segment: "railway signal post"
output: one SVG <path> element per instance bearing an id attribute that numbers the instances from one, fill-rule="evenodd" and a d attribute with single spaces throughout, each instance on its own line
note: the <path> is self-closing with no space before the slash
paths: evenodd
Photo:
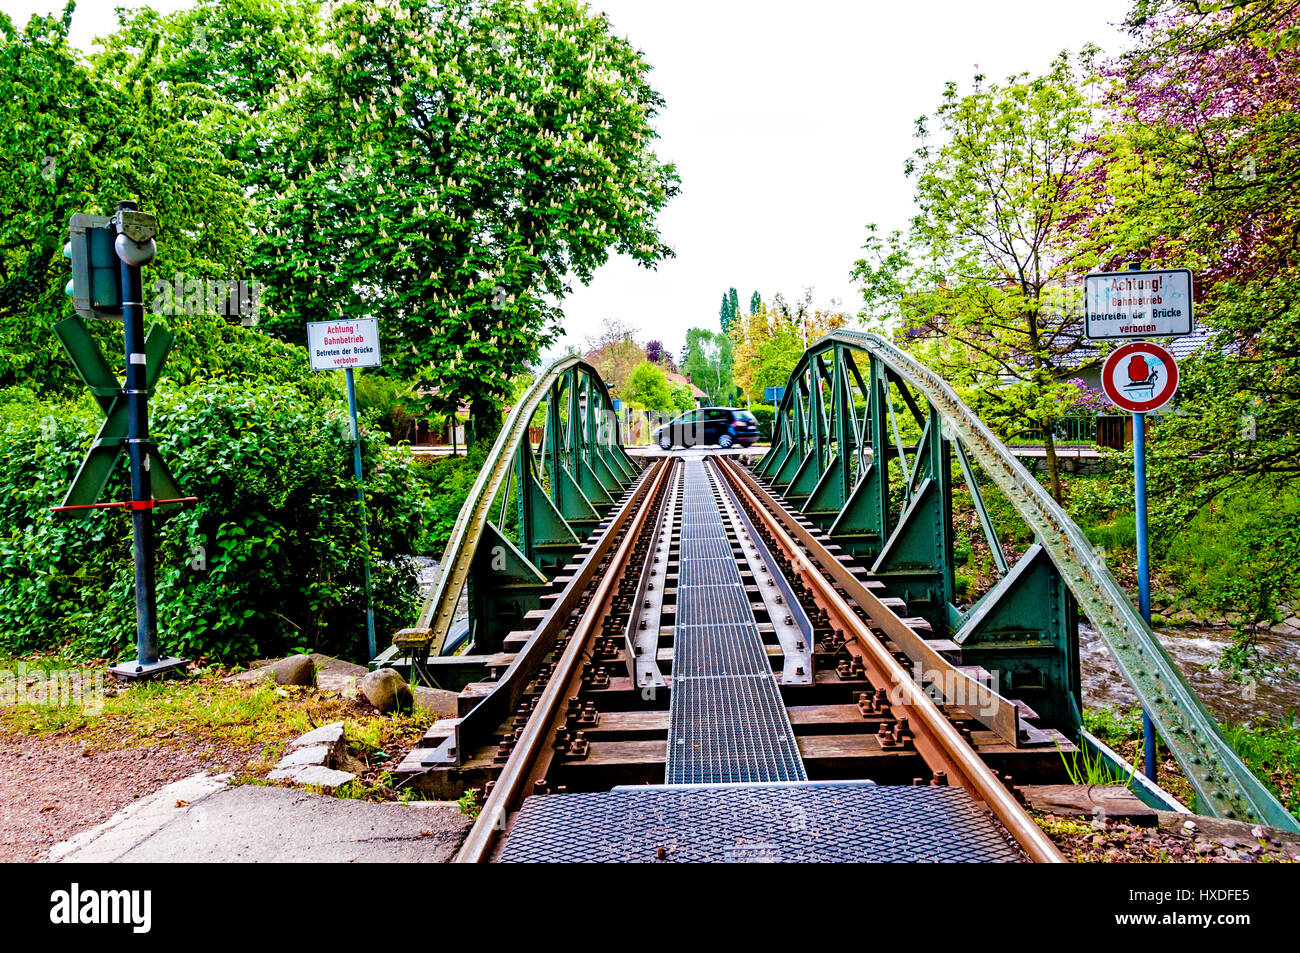
<path id="1" fill-rule="evenodd" d="M 109 668 L 114 676 L 128 680 L 145 679 L 184 669 L 189 660 L 161 656 L 158 643 L 155 592 L 153 511 L 156 506 L 193 501 L 181 495 L 148 432 L 148 402 L 174 337 L 158 326 L 145 335 L 142 269 L 156 255 L 154 216 L 139 211 L 135 202 L 122 201 L 113 217 L 74 214 L 64 255 L 71 259 L 73 276 L 67 287 L 79 316 L 59 322 L 54 329 L 77 370 L 98 400 L 106 418 L 61 506 L 52 509 L 64 516 L 84 515 L 95 508 L 125 507 L 132 512 L 137 634 L 137 659 Z M 125 381 L 120 383 L 83 324 L 82 317 L 117 319 L 119 315 L 124 327 Z M 124 446 L 129 461 L 131 496 L 127 502 L 98 502 Z"/>

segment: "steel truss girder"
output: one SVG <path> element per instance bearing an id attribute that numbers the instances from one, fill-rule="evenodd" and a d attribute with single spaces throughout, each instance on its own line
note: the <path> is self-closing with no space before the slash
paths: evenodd
<path id="1" fill-rule="evenodd" d="M 1045 634 L 1044 645 L 1001 654 L 1003 664 L 1022 664 L 1038 652 L 1042 674 L 1062 670 L 1047 691 L 1057 695 L 1040 715 L 1053 710 L 1078 725 L 1071 699 L 1077 679 L 1077 634 L 1071 616 L 1078 609 L 1091 621 L 1196 791 L 1198 809 L 1216 815 L 1264 823 L 1297 832 L 1300 825 L 1246 767 L 1084 535 L 1050 495 L 939 376 L 885 338 L 866 332 L 839 330 L 812 343 L 795 367 L 774 421 L 772 447 L 757 472 L 780 490 L 794 481 L 791 459 L 815 472 L 814 491 L 826 470 L 825 458 L 813 454 L 807 437 L 814 426 L 808 398 L 820 394 L 828 364 L 831 369 L 829 431 L 842 441 L 844 415 L 856 422 L 854 400 L 865 400 L 866 417 L 856 425 L 852 489 L 828 533 L 847 550 L 859 555 L 873 555 L 883 571 L 897 554 L 914 553 L 925 533 L 932 557 L 937 554 L 944 535 L 932 522 L 937 511 L 950 528 L 950 487 L 934 483 L 935 474 L 950 472 L 944 442 L 955 446 L 986 535 L 994 532 L 970 470 L 971 458 L 1035 533 L 1042 554 L 1021 563 L 963 617 L 951 606 L 948 578 L 924 580 L 932 594 L 944 591 L 946 626 L 991 660 L 998 636 L 1025 607 L 1025 592 L 1059 593 L 1060 605 L 1021 619 L 1024 629 Z M 895 422 L 889 392 L 891 383 L 913 416 L 922 419 L 917 397 L 929 405 L 927 444 L 913 453 L 917 480 L 905 479 L 908 489 L 902 515 L 896 524 L 889 505 L 890 465 L 895 460 L 908 478 L 907 451 L 896 438 L 891 448 L 887 432 Z M 834 384 L 835 369 L 848 368 L 854 352 L 868 356 L 869 379 L 849 375 L 858 392 Z M 820 509 L 828 497 L 811 491 L 805 506 Z M 951 551 L 944 546 L 942 573 L 952 571 Z"/>
<path id="2" fill-rule="evenodd" d="M 1013 568 L 964 618 L 952 640 L 963 647 L 963 662 L 981 665 L 1000 674 L 998 691 L 1027 702 L 1042 718 L 1055 723 L 1079 724 L 1082 720 L 1077 631 L 1077 605 L 1042 545 L 1033 544 Z"/>
<path id="3" fill-rule="evenodd" d="M 617 418 L 607 389 L 594 367 L 570 354 L 547 366 L 512 409 L 460 511 L 442 559 L 440 575 L 413 628 L 429 632 L 429 655 L 442 654 L 461 594 L 468 589 L 471 636 L 483 651 L 496 651 L 505 632 L 520 627 L 524 611 L 538 606 L 542 590 L 580 545 L 641 468 L 621 447 Z M 512 498 L 517 508 L 519 539 L 517 546 L 490 517 L 495 507 L 503 517 Z M 544 402 L 546 426 L 538 462 L 529 437 L 529 426 Z"/>
<path id="4" fill-rule="evenodd" d="M 470 641 L 479 655 L 500 652 L 505 634 L 524 626 L 524 614 L 539 605 L 540 598 L 549 584 L 548 577 L 493 522 L 488 521 L 476 548 L 467 585 L 470 626 Z"/>

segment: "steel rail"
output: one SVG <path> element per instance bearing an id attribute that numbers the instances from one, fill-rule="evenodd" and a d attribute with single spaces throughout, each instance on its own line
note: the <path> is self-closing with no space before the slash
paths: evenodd
<path id="1" fill-rule="evenodd" d="M 870 332 L 833 331 L 811 344 L 791 376 L 792 383 L 807 366 L 811 357 L 838 343 L 864 351 L 921 393 L 1031 528 L 1104 643 L 1196 791 L 1198 808 L 1213 815 L 1260 822 L 1291 832 L 1300 831 L 1300 822 L 1274 797 L 1243 762 L 1220 731 L 1217 724 L 1079 528 L 1049 494 L 939 375 L 887 340 Z M 781 418 L 792 410 L 788 390 L 777 414 Z"/>
<path id="2" fill-rule="evenodd" d="M 653 508 L 642 503 L 652 500 L 665 483 L 673 461 L 666 457 L 654 464 L 655 469 L 627 498 L 610 528 L 611 533 L 627 527 L 575 631 L 570 637 L 539 698 L 466 839 L 453 860 L 457 863 L 487 862 L 512 810 L 517 810 L 537 779 L 544 776 L 553 753 L 550 743 L 557 719 L 564 716 L 564 704 L 581 680 L 581 661 L 588 653 L 588 644 L 595 633 L 629 560 L 629 556 Z"/>
<path id="3" fill-rule="evenodd" d="M 518 706 L 526 685 L 534 679 L 585 592 L 590 586 L 599 565 L 615 544 L 620 524 L 616 516 L 591 534 L 589 542 L 593 543 L 564 588 L 533 629 L 533 634 L 499 678 L 496 685 L 466 714 L 456 720 L 452 749 L 457 763 L 462 763 L 497 730 L 498 724 Z M 643 470 L 630 489 L 635 496 L 648 473 Z"/>
<path id="4" fill-rule="evenodd" d="M 609 395 L 595 368 L 576 356 L 568 355 L 554 361 L 542 371 L 511 411 L 458 515 L 441 561 L 437 583 L 421 610 L 415 628 L 431 630 L 431 652 L 438 655 L 454 619 L 457 602 L 468 578 L 478 542 L 489 518 L 491 506 L 509 475 L 519 446 L 527 437 L 530 422 L 551 388 L 565 372 L 576 367 L 587 372 L 590 378 L 598 382 L 600 392 L 608 403 Z"/>
<path id="5" fill-rule="evenodd" d="M 796 566 L 807 562 L 809 558 L 831 576 L 845 591 L 915 664 L 919 665 L 943 693 L 947 704 L 960 709 L 1013 746 L 1019 746 L 1022 740 L 1018 706 L 947 661 L 818 541 L 816 537 L 794 519 L 752 476 L 729 460 L 724 460 L 725 468 L 730 476 L 745 482 L 762 498 L 793 537 L 809 551 L 809 557 L 797 549 L 794 555 Z"/>
<path id="6" fill-rule="evenodd" d="M 515 710 L 527 684 L 534 680 L 585 591 L 589 588 L 599 566 L 615 544 L 621 516 L 617 515 L 593 533 L 589 542 L 594 543 L 564 588 L 538 623 L 532 636 L 499 678 L 494 688 L 465 715 L 456 720 L 453 738 L 453 754 L 459 764 L 493 734 L 503 719 Z M 643 470 L 630 490 L 634 498 L 648 473 Z"/>
<path id="7" fill-rule="evenodd" d="M 844 630 L 853 633 L 871 683 L 888 691 L 891 701 L 906 712 L 916 750 L 931 769 L 942 772 L 987 807 L 1035 862 L 1065 863 L 1064 857 L 946 716 L 837 591 L 830 580 L 801 557 L 800 541 L 829 559 L 830 555 L 815 539 L 797 540 L 774 510 L 781 509 L 765 490 L 739 478 L 739 470 L 729 463 L 718 469 L 767 527 L 797 565 L 805 566 L 801 573 L 817 600 Z"/>

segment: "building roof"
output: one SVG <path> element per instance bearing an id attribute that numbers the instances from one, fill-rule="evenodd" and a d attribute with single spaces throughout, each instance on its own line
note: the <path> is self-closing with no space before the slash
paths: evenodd
<path id="1" fill-rule="evenodd" d="M 665 376 L 669 382 L 679 383 L 688 385 L 691 389 L 692 396 L 698 398 L 707 398 L 708 394 L 696 386 L 685 376 L 679 373 L 673 372 L 665 372 Z"/>
<path id="2" fill-rule="evenodd" d="M 1209 343 L 1215 330 L 1202 324 L 1194 328 L 1191 334 L 1170 338 L 1156 338 L 1155 341 L 1167 349 L 1176 360 L 1180 361 L 1198 351 Z M 1101 341 L 1082 340 L 1076 348 L 1056 358 L 1057 364 L 1063 368 L 1075 368 L 1101 360 L 1104 356 L 1100 349 Z M 1113 343 L 1117 345 L 1126 342 L 1116 339 Z"/>
<path id="3" fill-rule="evenodd" d="M 1173 356 L 1177 360 L 1181 360 L 1191 355 L 1206 345 L 1214 333 L 1212 329 L 1204 325 L 1194 327 L 1191 334 L 1164 341 L 1164 346 Z"/>

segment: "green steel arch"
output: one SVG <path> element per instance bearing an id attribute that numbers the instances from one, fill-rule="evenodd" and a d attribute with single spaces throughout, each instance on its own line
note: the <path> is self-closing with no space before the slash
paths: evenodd
<path id="1" fill-rule="evenodd" d="M 520 624 L 524 612 L 537 607 L 542 593 L 641 468 L 621 446 L 617 416 L 607 388 L 596 369 L 576 356 L 566 355 L 544 368 L 510 413 L 460 511 L 442 559 L 437 580 L 414 625 L 393 637 L 398 650 L 419 657 L 444 655 L 460 596 L 468 587 L 470 616 L 469 642 L 477 652 L 499 652 L 503 635 Z M 535 450 L 528 431 L 543 403 L 545 424 L 540 447 Z M 517 543 L 504 529 L 511 499 L 516 503 Z M 391 662 L 396 654 L 391 650 L 375 662 Z"/>
<path id="2" fill-rule="evenodd" d="M 1081 720 L 1078 677 L 1077 610 L 1091 621 L 1196 791 L 1201 811 L 1296 831 L 1300 826 L 1241 760 L 1080 529 L 942 378 L 886 339 L 871 333 L 839 330 L 809 345 L 792 374 L 774 419 L 772 448 L 759 464 L 757 472 L 849 552 L 871 560 L 872 571 L 925 616 L 938 636 L 948 636 L 975 660 L 1020 682 L 1000 691 L 1039 696 L 1028 702 L 1051 722 L 1077 729 Z M 950 461 L 955 456 L 1003 579 L 964 613 L 954 603 Z M 1014 567 L 1008 567 L 970 466 L 972 457 L 1033 531 L 1037 540 Z M 906 410 L 922 432 L 914 447 L 905 447 L 897 419 Z M 890 464 L 897 466 L 903 489 L 901 506 L 891 497 Z"/>

